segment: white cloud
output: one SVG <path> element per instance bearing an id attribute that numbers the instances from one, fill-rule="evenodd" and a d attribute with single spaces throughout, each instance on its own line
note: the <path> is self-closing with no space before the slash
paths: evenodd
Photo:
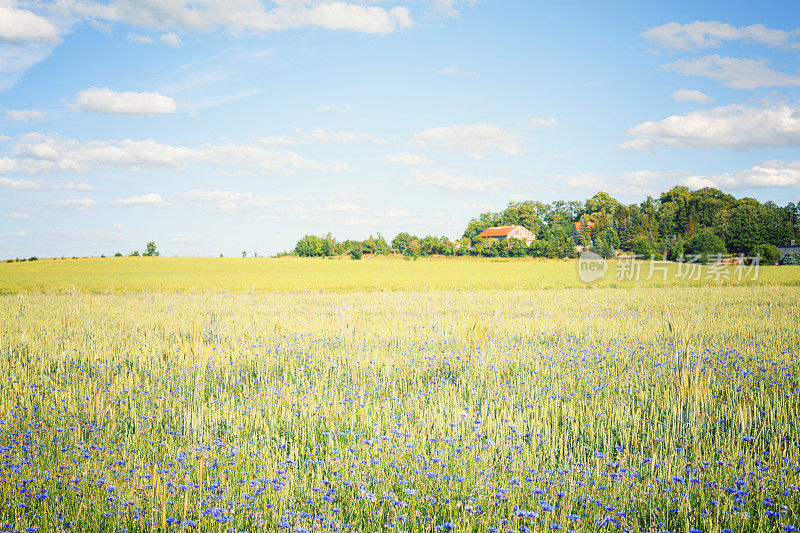
<path id="1" fill-rule="evenodd" d="M 14 231 L 16 232 L 11 232 L 3 233 L 2 236 L 9 237 L 25 237 L 31 235 L 27 232 L 23 231 Z"/>
<path id="2" fill-rule="evenodd" d="M 45 43 L 54 43 L 58 40 L 59 32 L 56 26 L 43 17 L 25 9 L 21 9 L 6 5 L 0 5 L 0 41 L 8 43 L 34 42 Z"/>
<path id="3" fill-rule="evenodd" d="M 485 123 L 477 123 L 475 124 L 434 127 L 418 133 L 414 137 L 415 141 L 425 146 L 436 145 L 444 146 L 452 150 L 464 152 L 475 158 L 479 158 L 483 155 L 493 152 L 501 152 L 516 156 L 522 154 L 522 149 L 519 145 L 516 137 L 513 133 L 491 124 Z"/>
<path id="4" fill-rule="evenodd" d="M 491 204 L 485 203 L 476 204 L 472 204 L 466 203 L 468 204 L 462 204 L 461 207 L 463 209 L 473 211 L 478 211 L 485 212 L 494 210 L 494 208 Z"/>
<path id="5" fill-rule="evenodd" d="M 173 47 L 178 47 L 183 45 L 182 41 L 180 37 L 174 32 L 170 32 L 161 35 L 160 40 L 166 44 Z"/>
<path id="6" fill-rule="evenodd" d="M 799 34 L 798 30 L 788 31 L 771 29 L 763 25 L 753 25 L 741 27 L 736 27 L 729 24 L 712 21 L 697 21 L 686 24 L 682 24 L 674 22 L 665 24 L 647 29 L 642 35 L 646 38 L 659 44 L 664 47 L 679 50 L 693 50 L 719 47 L 722 41 L 739 40 L 776 47 L 796 47 Z"/>
<path id="7" fill-rule="evenodd" d="M 123 224 L 116 222 L 112 224 L 112 227 L 116 229 L 120 229 L 124 228 Z"/>
<path id="8" fill-rule="evenodd" d="M 672 70 L 682 75 L 689 76 L 701 76 L 717 81 L 724 82 L 726 86 L 738 89 L 753 89 L 763 87 L 779 87 L 800 86 L 800 75 L 789 74 L 771 69 L 767 66 L 769 61 L 765 59 L 753 59 L 724 57 L 714 54 L 705 56 L 695 60 L 680 60 L 662 67 L 667 70 Z"/>
<path id="9" fill-rule="evenodd" d="M 384 217 L 391 219 L 407 218 L 411 218 L 420 217 L 422 214 L 400 207 L 396 207 L 387 210 L 382 213 Z"/>
<path id="10" fill-rule="evenodd" d="M 95 113 L 133 115 L 168 114 L 177 112 L 177 106 L 172 98 L 158 93 L 129 91 L 125 92 L 116 92 L 106 87 L 101 88 L 94 87 L 77 93 L 72 107 L 81 111 Z"/>
<path id="11" fill-rule="evenodd" d="M 112 166 L 134 171 L 146 167 L 179 168 L 191 163 L 199 163 L 217 166 L 253 168 L 263 172 L 287 173 L 299 170 L 349 170 L 349 166 L 343 163 L 324 164 L 301 156 L 293 152 L 280 152 L 252 144 L 203 145 L 199 148 L 161 144 L 152 139 L 137 141 L 126 139 L 119 141 L 82 141 L 34 133 L 19 136 L 13 147 L 13 157 L 0 157 L 0 172 L 40 173 L 45 172 L 77 172 Z"/>
<path id="12" fill-rule="evenodd" d="M 343 1 L 313 0 L 275 0 L 275 7 L 268 9 L 262 2 L 253 0 L 206 0 L 200 3 L 190 0 L 178 0 L 170 2 L 133 2 L 122 0 L 113 0 L 107 4 L 86 0 L 58 0 L 54 6 L 54 10 L 67 14 L 74 14 L 87 19 L 96 19 L 154 28 L 165 28 L 174 27 L 196 31 L 210 31 L 216 28 L 225 28 L 233 33 L 278 31 L 303 27 L 319 27 L 331 30 L 341 30 L 375 34 L 388 34 L 411 26 L 413 22 L 407 7 L 396 7 L 389 9 Z"/>
<path id="13" fill-rule="evenodd" d="M 713 102 L 713 98 L 697 90 L 678 89 L 671 94 L 672 99 L 678 102 L 693 102 L 700 103 Z"/>
<path id="14" fill-rule="evenodd" d="M 5 215 L 6 218 L 17 219 L 29 219 L 31 218 L 29 214 L 20 212 L 10 212 Z"/>
<path id="15" fill-rule="evenodd" d="M 322 210 L 330 212 L 354 212 L 363 211 L 366 207 L 356 204 L 352 203 L 340 202 L 335 202 L 333 203 L 327 203 L 322 206 Z"/>
<path id="16" fill-rule="evenodd" d="M 416 171 L 412 171 L 405 185 L 412 187 L 419 187 L 426 190 L 435 190 L 469 192 L 478 192 L 494 190 L 500 187 L 505 181 L 496 179 L 482 180 L 467 174 L 444 171 L 430 171 L 426 172 Z"/>
<path id="17" fill-rule="evenodd" d="M 779 104 L 765 107 L 753 107 L 737 104 L 712 108 L 708 110 L 700 110 L 684 115 L 674 115 L 657 122 L 646 122 L 630 128 L 627 133 L 634 139 L 618 145 L 622 149 L 652 150 L 655 145 L 700 149 L 719 147 L 739 151 L 744 151 L 768 147 L 800 147 L 800 105 Z"/>
<path id="18" fill-rule="evenodd" d="M 686 178 L 683 183 L 691 188 L 713 187 L 731 189 L 750 187 L 800 187 L 800 161 L 789 162 L 780 160 L 773 160 L 760 163 L 749 169 L 726 173 L 721 173 L 706 175 L 693 175 Z"/>
<path id="19" fill-rule="evenodd" d="M 413 166 L 426 164 L 428 160 L 416 154 L 404 152 L 405 153 L 399 153 L 386 156 L 386 161 L 395 164 L 407 166 Z"/>
<path id="20" fill-rule="evenodd" d="M 4 2 L 0 7 L 0 90 L 10 88 L 19 81 L 26 71 L 50 55 L 55 46 L 60 42 L 58 28 L 45 18 L 26 9 L 18 8 L 12 3 Z"/>
<path id="21" fill-rule="evenodd" d="M 683 170 L 670 171 L 659 171 L 639 170 L 610 175 L 604 175 L 595 173 L 571 174 L 555 176 L 554 179 L 564 185 L 566 189 L 572 192 L 576 190 L 592 194 L 600 190 L 613 194 L 631 197 L 640 197 L 646 195 L 656 195 L 688 174 Z"/>
<path id="22" fill-rule="evenodd" d="M 39 180 L 38 181 L 26 180 L 16 180 L 3 177 L 0 177 L 0 189 L 11 190 L 26 190 L 31 191 L 54 190 L 81 191 L 93 191 L 94 187 L 84 182 L 78 183 L 72 182 L 62 183 L 58 183 Z"/>
<path id="23" fill-rule="evenodd" d="M 476 74 L 476 71 L 467 71 L 463 70 L 456 66 L 451 66 L 437 71 L 437 73 L 442 75 L 457 76 L 472 76 Z"/>
<path id="24" fill-rule="evenodd" d="M 129 33 L 126 37 L 126 41 L 130 43 L 137 44 L 152 44 L 153 42 L 152 38 L 148 35 L 142 35 L 134 33 Z"/>
<path id="25" fill-rule="evenodd" d="M 531 118 L 529 121 L 529 128 L 535 129 L 537 128 L 552 127 L 558 125 L 558 120 L 549 116 L 544 118 Z"/>
<path id="26" fill-rule="evenodd" d="M 165 207 L 170 205 L 164 202 L 160 194 L 156 193 L 150 193 L 139 196 L 112 200 L 109 204 L 116 207 L 126 207 L 130 206 L 141 207 Z"/>
<path id="27" fill-rule="evenodd" d="M 329 199 L 334 201 L 349 200 L 354 200 L 361 199 L 365 196 L 354 185 L 348 185 L 343 187 L 339 190 L 333 193 L 328 196 Z"/>
<path id="28" fill-rule="evenodd" d="M 433 0 L 433 6 L 434 10 L 445 15 L 450 16 L 455 16 L 459 13 L 455 6 L 459 3 L 459 0 Z M 461 2 L 466 2 L 472 5 L 476 4 L 481 0 L 461 0 Z"/>
<path id="29" fill-rule="evenodd" d="M 342 132 L 337 132 L 320 129 L 319 128 L 309 131 L 305 131 L 299 128 L 294 128 L 294 136 L 262 137 L 254 139 L 260 144 L 268 146 L 290 146 L 311 144 L 318 143 L 358 143 L 363 142 L 381 144 L 386 143 L 385 139 L 366 133 Z"/>
<path id="30" fill-rule="evenodd" d="M 7 110 L 6 115 L 12 120 L 23 122 L 28 122 L 32 120 L 39 120 L 44 118 L 44 114 L 39 111 L 35 110 Z"/>
<path id="31" fill-rule="evenodd" d="M 29 69 L 49 56 L 55 47 L 54 43 L 37 42 L 34 41 L 15 44 L 6 44 L 0 41 L 0 91 L 11 87 L 19 81 Z"/>
<path id="32" fill-rule="evenodd" d="M 57 201 L 45 202 L 38 202 L 37 205 L 58 209 L 69 210 L 85 210 L 94 208 L 95 204 L 94 200 L 90 198 L 79 198 L 77 199 L 69 199 Z"/>
<path id="33" fill-rule="evenodd" d="M 291 198 L 281 195 L 275 195 L 261 196 L 250 193 L 242 193 L 218 190 L 192 190 L 183 194 L 192 205 L 211 211 L 226 213 L 235 213 L 246 209 L 269 206 L 277 202 L 290 201 Z"/>

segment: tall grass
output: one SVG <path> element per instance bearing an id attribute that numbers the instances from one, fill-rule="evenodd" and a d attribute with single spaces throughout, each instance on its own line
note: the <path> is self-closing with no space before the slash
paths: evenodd
<path id="1" fill-rule="evenodd" d="M 0 530 L 31 531 L 159 531 L 198 528 L 203 531 L 293 530 L 298 531 L 518 531 L 623 529 L 633 531 L 783 531 L 799 525 L 798 459 L 800 404 L 797 363 L 800 289 L 791 287 L 708 287 L 633 290 L 469 291 L 329 294 L 252 294 L 19 295 L 0 297 Z"/>

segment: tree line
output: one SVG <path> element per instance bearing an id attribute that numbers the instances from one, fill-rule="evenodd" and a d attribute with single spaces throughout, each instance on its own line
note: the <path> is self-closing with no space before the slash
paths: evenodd
<path id="1" fill-rule="evenodd" d="M 763 203 L 751 198 L 737 198 L 714 188 L 693 189 L 677 186 L 655 198 L 648 196 L 643 202 L 626 205 L 604 192 L 599 192 L 584 202 L 558 201 L 547 203 L 536 201 L 512 202 L 501 212 L 486 212 L 470 220 L 461 238 L 453 241 L 443 236 L 418 237 L 405 232 L 399 234 L 389 243 L 380 233 L 363 241 L 352 240 L 338 241 L 329 234 L 323 236 L 307 235 L 297 242 L 293 254 L 312 257 L 348 254 L 359 259 L 362 254 L 402 254 L 410 256 L 443 255 L 567 258 L 576 256 L 576 245 L 609 258 L 620 250 L 648 257 L 652 255 L 673 261 L 687 254 L 699 255 L 704 259 L 714 254 L 726 254 L 752 256 L 759 255 L 772 264 L 779 258 L 778 246 L 800 238 L 800 205 L 790 203 L 782 207 L 772 202 Z M 492 226 L 522 225 L 537 236 L 529 247 L 524 241 L 513 239 L 507 242 L 477 237 L 481 232 Z"/>

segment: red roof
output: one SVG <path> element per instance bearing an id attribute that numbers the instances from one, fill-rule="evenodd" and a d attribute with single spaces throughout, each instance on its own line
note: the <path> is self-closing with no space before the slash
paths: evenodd
<path id="1" fill-rule="evenodd" d="M 511 225 L 512 226 L 492 227 L 485 230 L 476 236 L 481 238 L 488 237 L 499 237 L 506 236 L 517 226 Z"/>

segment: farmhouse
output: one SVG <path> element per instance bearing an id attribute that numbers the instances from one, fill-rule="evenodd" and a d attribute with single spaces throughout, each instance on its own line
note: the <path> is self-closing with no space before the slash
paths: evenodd
<path id="1" fill-rule="evenodd" d="M 574 242 L 577 243 L 581 242 L 581 223 L 578 221 L 574 223 L 572 231 L 572 237 Z M 581 252 L 590 247 L 587 245 L 575 245 L 575 252 Z M 587 224 L 588 230 L 591 233 L 595 226 L 594 222 L 588 220 Z"/>
<path id="2" fill-rule="evenodd" d="M 785 259 L 788 255 L 795 254 L 800 254 L 800 245 L 796 244 L 796 240 L 791 240 L 788 245 L 780 246 L 777 247 L 780 253 L 781 259 Z"/>
<path id="3" fill-rule="evenodd" d="M 523 226 L 515 225 L 509 226 L 491 227 L 478 234 L 477 237 L 495 239 L 499 241 L 505 241 L 514 238 L 524 241 L 529 246 L 536 238 L 532 232 Z"/>

